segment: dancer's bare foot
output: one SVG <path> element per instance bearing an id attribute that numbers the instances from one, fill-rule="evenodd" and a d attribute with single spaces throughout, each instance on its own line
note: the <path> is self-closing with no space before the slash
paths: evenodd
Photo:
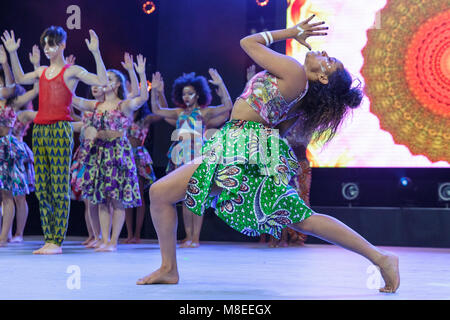
<path id="1" fill-rule="evenodd" d="M 62 248 L 59 246 L 53 243 L 48 243 L 47 247 L 46 247 L 41 250 L 41 254 L 47 255 L 62 254 Z"/>
<path id="2" fill-rule="evenodd" d="M 87 248 L 95 248 L 95 247 L 99 241 L 100 243 L 101 241 L 100 239 L 92 239 L 92 240 L 84 246 Z"/>
<path id="3" fill-rule="evenodd" d="M 399 258 L 395 255 L 390 253 L 386 253 L 378 262 L 377 264 L 380 269 L 381 274 L 385 283 L 385 287 L 382 288 L 378 291 L 385 293 L 395 293 L 398 288 L 399 288 L 400 284 L 399 263 Z"/>
<path id="4" fill-rule="evenodd" d="M 179 245 L 179 248 L 189 248 L 191 246 L 192 242 L 191 240 L 188 240 L 184 242 Z"/>
<path id="5" fill-rule="evenodd" d="M 0 239 L 0 247 L 6 247 L 8 243 L 8 240 L 4 240 Z"/>
<path id="6" fill-rule="evenodd" d="M 44 246 L 43 245 L 40 249 L 33 251 L 33 254 L 42 254 L 42 251 L 47 248 L 50 243 L 45 243 Z"/>
<path id="7" fill-rule="evenodd" d="M 108 244 L 100 246 L 100 247 L 95 250 L 97 252 L 113 252 L 117 251 L 117 244 L 116 244 L 109 242 Z"/>
<path id="8" fill-rule="evenodd" d="M 93 248 L 97 249 L 103 246 L 105 246 L 108 244 L 103 241 L 99 240 L 94 246 Z"/>
<path id="9" fill-rule="evenodd" d="M 82 241 L 82 245 L 86 245 L 91 242 L 94 238 L 95 237 L 88 237 L 83 243 Z"/>
<path id="10" fill-rule="evenodd" d="M 196 241 L 192 241 L 189 247 L 192 248 L 198 248 L 200 245 L 200 243 Z"/>
<path id="11" fill-rule="evenodd" d="M 168 269 L 161 267 L 161 268 L 148 275 L 143 278 L 139 279 L 136 284 L 138 285 L 159 284 L 177 284 L 179 280 L 179 278 L 178 271 L 176 267 L 173 269 Z"/>
<path id="12" fill-rule="evenodd" d="M 19 243 L 23 242 L 23 237 L 21 236 L 15 236 L 9 241 L 12 243 Z"/>
<path id="13" fill-rule="evenodd" d="M 188 241 L 190 241 L 190 239 L 188 238 L 184 238 L 186 239 L 180 240 L 177 242 L 180 244 L 182 244 Z"/>
<path id="14" fill-rule="evenodd" d="M 134 238 L 134 242 L 132 243 L 137 244 L 143 243 L 142 242 L 140 238 Z"/>

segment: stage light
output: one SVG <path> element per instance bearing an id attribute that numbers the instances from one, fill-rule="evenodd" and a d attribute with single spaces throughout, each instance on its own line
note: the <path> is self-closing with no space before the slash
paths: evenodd
<path id="1" fill-rule="evenodd" d="M 341 192 L 342 190 L 342 195 L 344 198 L 345 199 L 349 201 L 352 201 L 358 198 L 359 194 L 359 187 L 357 183 L 353 182 L 345 182 L 347 183 L 342 183 L 342 187 Z"/>
<path id="2" fill-rule="evenodd" d="M 256 0 L 256 3 L 257 5 L 262 7 L 267 5 L 269 2 L 269 0 Z"/>
<path id="3" fill-rule="evenodd" d="M 446 182 L 444 183 L 440 183 L 438 186 L 438 191 L 439 201 L 444 202 L 450 202 L 450 182 Z"/>
<path id="4" fill-rule="evenodd" d="M 412 182 L 410 178 L 406 177 L 402 177 L 399 182 L 400 186 L 407 188 L 407 187 L 411 186 Z"/>
<path id="5" fill-rule="evenodd" d="M 143 4 L 142 8 L 144 12 L 145 13 L 149 15 L 149 14 L 153 13 L 156 9 L 156 5 L 151 1 L 147 1 Z"/>
<path id="6" fill-rule="evenodd" d="M 147 89 L 150 93 L 152 87 L 152 83 L 148 80 L 147 81 Z"/>

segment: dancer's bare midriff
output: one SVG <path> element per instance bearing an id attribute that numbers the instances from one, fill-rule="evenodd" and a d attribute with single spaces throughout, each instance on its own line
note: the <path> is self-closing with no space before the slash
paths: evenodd
<path id="1" fill-rule="evenodd" d="M 97 139 L 106 140 L 111 140 L 119 138 L 123 136 L 125 134 L 121 131 L 107 130 L 102 130 L 97 132 Z"/>

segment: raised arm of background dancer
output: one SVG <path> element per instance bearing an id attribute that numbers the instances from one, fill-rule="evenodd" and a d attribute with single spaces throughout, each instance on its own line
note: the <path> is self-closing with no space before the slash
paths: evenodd
<path id="1" fill-rule="evenodd" d="M 138 80 L 133 64 L 133 56 L 131 55 L 127 52 L 125 52 L 124 55 L 124 60 L 125 61 L 121 62 L 123 68 L 128 72 L 130 80 L 131 88 L 131 92 L 129 92 L 127 98 L 132 99 L 130 98 L 134 98 L 138 96 L 140 92 L 138 84 Z"/>
<path id="2" fill-rule="evenodd" d="M 94 111 L 97 101 L 95 100 L 90 100 L 82 98 L 79 97 L 74 95 L 72 98 L 72 106 L 82 112 L 89 111 Z"/>
<path id="3" fill-rule="evenodd" d="M 18 56 L 17 51 L 20 46 L 20 39 L 15 40 L 15 36 L 13 31 L 9 32 L 5 30 L 1 38 L 4 45 L 10 56 L 12 69 L 16 83 L 21 84 L 34 84 L 39 78 L 45 68 L 46 67 L 40 67 L 29 73 L 24 73 L 21 66 Z"/>
<path id="4" fill-rule="evenodd" d="M 10 68 L 8 63 L 6 51 L 2 45 L 0 45 L 0 63 L 2 66 L 3 71 L 4 69 L 5 81 L 5 86 L 2 88 L 0 88 L 0 98 L 5 99 L 7 99 L 13 95 L 15 91 L 15 84 L 13 76 Z"/>
<path id="5" fill-rule="evenodd" d="M 28 110 L 24 110 L 24 111 L 19 112 L 17 116 L 18 121 L 22 122 L 23 123 L 27 123 L 35 119 L 36 115 L 37 115 L 37 111 Z"/>
<path id="6" fill-rule="evenodd" d="M 163 93 L 160 92 L 163 87 L 162 77 L 158 71 L 152 75 L 151 103 L 151 109 L 153 114 L 159 115 L 165 118 L 172 119 L 177 119 L 179 115 L 183 110 L 182 108 L 162 108 L 160 98 L 159 96 Z"/>
<path id="7" fill-rule="evenodd" d="M 144 126 L 147 127 L 151 124 L 155 122 L 157 122 L 165 118 L 162 117 L 154 114 L 150 114 L 146 116 L 144 120 Z"/>
<path id="8" fill-rule="evenodd" d="M 231 98 L 225 85 L 220 75 L 216 69 L 210 68 L 209 73 L 211 77 L 210 83 L 218 87 L 217 93 L 221 99 L 222 105 L 216 106 L 215 107 L 211 106 L 203 110 L 206 112 L 202 112 L 205 119 L 207 121 L 222 114 L 230 111 L 233 106 Z"/>
<path id="9" fill-rule="evenodd" d="M 135 62 L 134 65 L 135 69 L 139 76 L 141 88 L 139 96 L 131 99 L 126 99 L 122 105 L 122 111 L 126 113 L 131 114 L 136 110 L 140 108 L 149 98 L 149 94 L 147 88 L 147 80 L 145 70 L 146 59 L 140 53 L 137 57 L 137 65 Z"/>
<path id="10" fill-rule="evenodd" d="M 90 37 L 90 41 L 85 39 L 86 44 L 94 57 L 96 64 L 96 74 L 90 73 L 83 68 L 77 65 L 72 66 L 70 71 L 72 76 L 78 79 L 88 85 L 104 86 L 107 85 L 108 80 L 107 76 L 107 72 L 99 50 L 99 42 L 98 37 L 95 32 L 91 29 L 89 31 Z"/>
<path id="11" fill-rule="evenodd" d="M 293 58 L 283 54 L 278 53 L 266 46 L 266 41 L 260 32 L 241 39 L 240 44 L 243 49 L 252 59 L 256 63 L 274 75 L 283 82 L 283 86 L 288 90 L 291 96 L 296 96 L 302 92 L 307 82 L 306 74 L 302 64 Z M 306 39 L 311 36 L 322 36 L 328 34 L 320 31 L 328 29 L 320 26 L 325 22 L 309 23 L 315 17 L 313 16 L 293 27 L 281 30 L 269 31 L 272 37 L 274 42 L 281 41 L 288 39 L 294 39 L 311 50 L 310 45 L 306 43 Z M 305 31 L 303 33 L 297 27 Z"/>
<path id="12" fill-rule="evenodd" d="M 158 71 L 155 73 L 159 75 L 159 81 L 156 90 L 158 94 L 158 98 L 161 108 L 167 108 L 169 107 L 164 92 L 164 82 L 163 78 Z M 153 83 L 152 84 L 153 86 Z"/>
<path id="13" fill-rule="evenodd" d="M 221 127 L 224 123 L 225 122 L 229 119 L 230 115 L 228 112 L 224 112 L 224 113 L 212 118 L 208 121 L 207 120 L 206 127 L 209 128 L 217 128 Z"/>
<path id="14" fill-rule="evenodd" d="M 19 96 L 12 101 L 11 105 L 16 111 L 20 109 L 23 106 L 27 104 L 31 101 L 38 96 L 39 90 L 39 84 L 40 83 L 36 82 L 31 90 L 28 91 L 22 95 Z"/>

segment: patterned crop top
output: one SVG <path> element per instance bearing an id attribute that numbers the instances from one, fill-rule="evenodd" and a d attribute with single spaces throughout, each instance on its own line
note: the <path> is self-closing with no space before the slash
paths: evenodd
<path id="1" fill-rule="evenodd" d="M 176 128 L 181 133 L 189 132 L 188 133 L 198 134 L 202 136 L 205 128 L 205 122 L 201 114 L 200 108 L 194 108 L 191 112 L 187 112 L 183 111 L 179 116 L 176 123 Z"/>
<path id="2" fill-rule="evenodd" d="M 132 137 L 138 139 L 143 145 L 144 143 L 146 138 L 149 130 L 148 126 L 145 125 L 145 119 L 143 119 L 137 122 L 133 122 L 131 125 L 128 129 L 127 135 L 128 137 Z"/>
<path id="3" fill-rule="evenodd" d="M 15 111 L 12 107 L 6 106 L 0 106 L 0 126 L 4 127 L 13 128 L 16 121 L 17 115 Z"/>
<path id="4" fill-rule="evenodd" d="M 268 124 L 274 127 L 283 121 L 288 119 L 287 114 L 294 105 L 304 97 L 308 89 L 308 85 L 298 98 L 289 103 L 286 102 L 279 89 L 277 79 L 275 76 L 266 71 L 262 71 L 253 76 L 247 83 L 243 93 L 239 97 L 238 99 L 242 99 L 248 103 Z M 291 118 L 297 115 L 293 115 Z"/>
<path id="5" fill-rule="evenodd" d="M 122 131 L 127 129 L 131 126 L 132 120 L 123 113 L 120 109 L 120 103 L 118 108 L 112 110 L 102 111 L 94 110 L 91 120 L 91 125 L 99 131 L 103 130 Z M 96 106 L 97 107 L 99 103 L 97 103 Z"/>

